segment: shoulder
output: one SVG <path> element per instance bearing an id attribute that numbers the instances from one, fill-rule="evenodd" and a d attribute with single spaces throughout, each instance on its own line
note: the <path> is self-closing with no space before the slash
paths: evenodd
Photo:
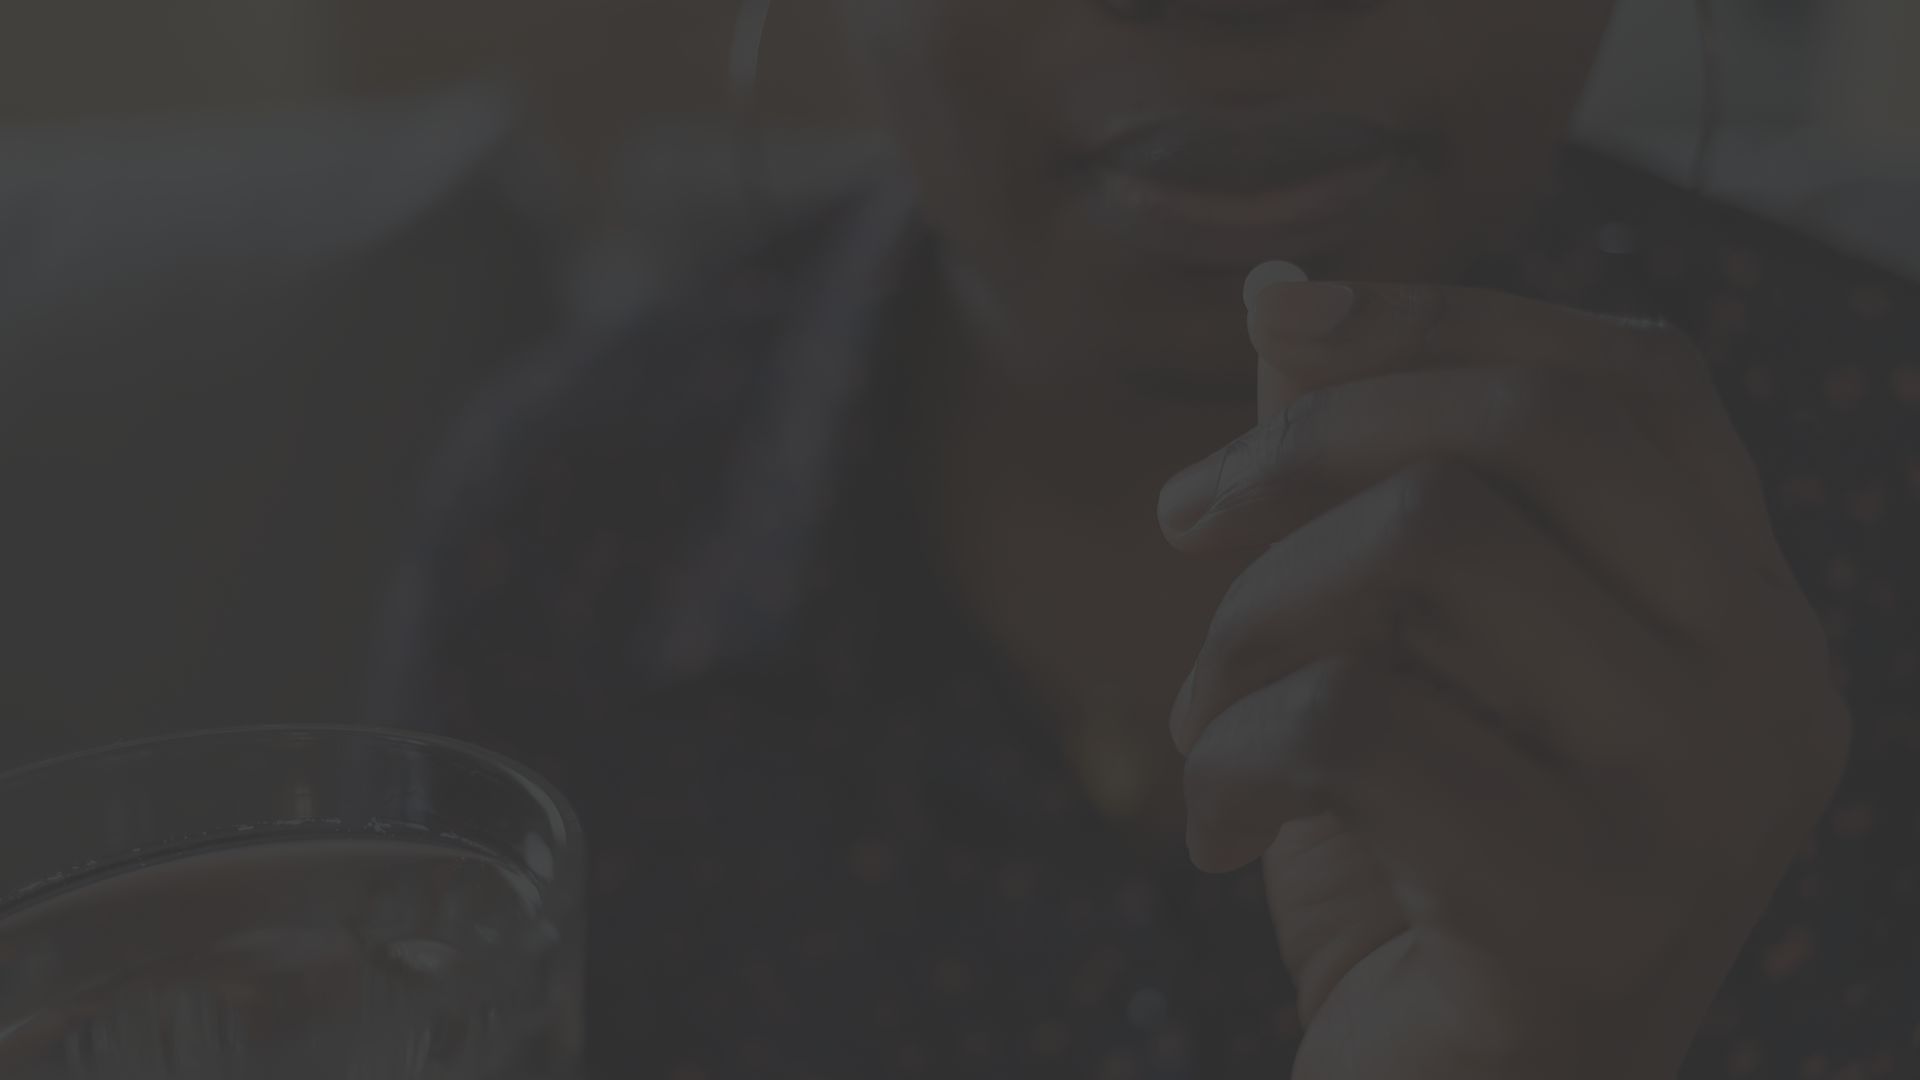
<path id="1" fill-rule="evenodd" d="M 717 511 L 713 496 L 753 419 L 779 391 L 771 370 L 778 346 L 804 312 L 808 270 L 857 212 L 861 193 L 847 190 L 792 208 L 746 254 L 663 287 L 615 324 L 581 332 L 545 348 L 479 395 L 453 433 L 426 483 L 414 542 L 403 563 L 374 660 L 373 707 L 381 722 L 441 730 L 489 741 L 489 717 L 542 716 L 611 693 L 622 621 L 656 601 L 700 545 L 700 516 Z"/>
<path id="2" fill-rule="evenodd" d="M 688 476 L 715 462 L 690 456 L 738 427 L 776 365 L 775 351 L 824 303 L 833 299 L 830 279 L 873 220 L 884 219 L 896 183 L 885 162 L 834 142 L 811 141 L 769 158 L 768 171 L 795 177 L 758 196 L 739 188 L 737 146 L 691 135 L 657 135 L 642 142 L 635 168 L 647 178 L 627 198 L 637 205 L 619 216 L 628 223 L 616 245 L 624 253 L 610 295 L 598 295 L 568 337 L 549 345 L 478 397 L 449 442 L 430 486 L 429 520 L 497 507 L 537 488 L 551 498 L 573 489 L 595 506 L 606 506 L 608 491 L 589 482 L 546 484 L 541 472 L 579 474 L 612 467 L 628 479 L 648 465 Z M 798 164 L 815 156 L 826 160 L 809 171 Z"/>
<path id="3" fill-rule="evenodd" d="M 1658 312 L 1694 333 L 1712 358 L 1751 370 L 1758 366 L 1790 378 L 1796 370 L 1835 383 L 1842 399 L 1853 373 L 1875 367 L 1885 376 L 1866 393 L 1916 403 L 1912 387 L 1892 381 L 1920 357 L 1920 283 L 1888 263 L 1857 256 L 1798 225 L 1719 198 L 1692 191 L 1592 150 L 1569 155 L 1550 215 L 1558 248 L 1573 252 L 1562 261 L 1576 264 L 1581 258 L 1641 283 Z"/>
<path id="4" fill-rule="evenodd" d="M 1885 754 L 1901 743 L 1920 751 L 1920 726 L 1911 717 L 1920 701 L 1920 524 L 1920 286 L 1893 268 L 1845 252 L 1786 223 L 1691 192 L 1596 154 L 1575 156 L 1552 217 L 1565 253 L 1555 267 L 1587 267 L 1574 276 L 1605 282 L 1597 291 L 1624 294 L 1630 280 L 1650 308 L 1693 334 L 1708 359 L 1723 401 L 1764 482 L 1778 537 L 1834 640 L 1836 664 L 1855 704 L 1865 745 Z"/>
<path id="5" fill-rule="evenodd" d="M 1920 508 L 1920 480 L 1907 471 L 1920 451 L 1920 285 L 1888 267 L 1847 254 L 1785 223 L 1693 193 L 1595 154 L 1575 157 L 1553 217 L 1560 247 L 1555 267 L 1612 296 L 1638 289 L 1643 305 L 1693 334 L 1712 365 L 1722 396 L 1786 514 L 1816 509 L 1883 528 L 1911 525 Z M 1823 474 L 1817 486 L 1807 474 Z"/>

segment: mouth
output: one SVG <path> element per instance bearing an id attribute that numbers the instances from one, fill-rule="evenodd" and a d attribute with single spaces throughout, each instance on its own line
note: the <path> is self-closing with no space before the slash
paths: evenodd
<path id="1" fill-rule="evenodd" d="M 1129 123 L 1076 159 L 1086 207 L 1099 227 L 1155 257 L 1202 268 L 1243 270 L 1268 258 L 1312 260 L 1338 241 L 1338 233 L 1385 199 L 1423 158 L 1418 141 L 1369 123 L 1332 116 L 1266 111 L 1165 114 Z"/>

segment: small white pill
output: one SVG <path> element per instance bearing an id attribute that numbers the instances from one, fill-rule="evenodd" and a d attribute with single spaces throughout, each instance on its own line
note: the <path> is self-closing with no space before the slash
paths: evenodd
<path id="1" fill-rule="evenodd" d="M 1255 268 L 1247 277 L 1243 292 L 1243 299 L 1248 309 L 1252 307 L 1257 296 L 1268 287 L 1281 284 L 1305 283 L 1310 279 L 1301 268 L 1291 263 L 1282 261 L 1269 261 Z"/>

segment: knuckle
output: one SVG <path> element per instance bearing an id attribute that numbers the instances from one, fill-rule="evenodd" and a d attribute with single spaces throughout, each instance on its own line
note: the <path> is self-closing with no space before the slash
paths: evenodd
<path id="1" fill-rule="evenodd" d="M 1328 484 L 1334 439 L 1322 414 L 1333 407 L 1338 387 L 1312 391 L 1291 401 L 1276 415 L 1238 437 L 1224 450 L 1208 519 L 1262 523 L 1269 531 L 1262 534 L 1268 538 L 1304 523 L 1317 500 L 1334 489 Z"/>
<path id="2" fill-rule="evenodd" d="M 1203 831 L 1216 830 L 1235 816 L 1237 794 L 1246 766 L 1235 758 L 1215 751 L 1210 744 L 1203 742 L 1186 758 L 1183 768 L 1183 780 L 1186 807 L 1191 827 Z"/>
<path id="3" fill-rule="evenodd" d="M 1624 394 L 1606 388 L 1600 380 L 1563 371 L 1530 371 L 1495 381 L 1486 398 L 1483 429 L 1506 461 L 1525 475 L 1572 477 L 1604 472 L 1617 451 L 1642 439 L 1642 430 Z"/>
<path id="4" fill-rule="evenodd" d="M 1263 493 L 1277 482 L 1277 474 L 1284 469 L 1292 470 L 1310 451 L 1316 428 L 1315 420 L 1326 406 L 1329 391 L 1314 390 L 1289 401 L 1278 414 L 1250 430 L 1229 446 L 1227 475 L 1223 479 L 1223 501 L 1232 500 L 1246 501 Z"/>
<path id="5" fill-rule="evenodd" d="M 1556 453 L 1595 446 L 1629 426 L 1627 418 L 1595 383 L 1559 371 L 1529 370 L 1491 381 L 1485 403 L 1484 423 L 1498 441 L 1529 453 Z"/>
<path id="6" fill-rule="evenodd" d="M 1391 582 L 1383 612 L 1389 645 L 1404 651 L 1447 631 L 1449 604 L 1466 584 L 1489 572 L 1499 573 L 1503 557 L 1514 546 L 1516 511 L 1482 476 L 1465 466 L 1442 461 L 1412 467 L 1395 477 L 1387 510 L 1388 520 L 1379 539 L 1380 574 Z"/>
<path id="7" fill-rule="evenodd" d="M 1244 684 L 1258 654 L 1248 619 L 1234 612 L 1237 605 L 1225 605 L 1217 613 L 1191 669 L 1192 699 L 1188 706 L 1190 710 L 1214 703 L 1219 697 Z"/>
<path id="8" fill-rule="evenodd" d="M 1271 460 L 1276 461 L 1299 454 L 1314 444 L 1321 418 L 1326 412 L 1331 401 L 1338 391 L 1330 388 L 1316 388 L 1300 395 L 1287 402 L 1275 418 L 1266 425 L 1270 430 L 1267 445 Z"/>
<path id="9" fill-rule="evenodd" d="M 1431 559 L 1448 559 L 1463 546 L 1474 544 L 1484 533 L 1485 523 L 1498 498 L 1481 478 L 1466 466 L 1444 461 L 1424 462 L 1401 471 L 1392 482 L 1387 541 L 1389 555 L 1397 562 L 1423 563 Z"/>
<path id="10" fill-rule="evenodd" d="M 1378 665 L 1351 655 L 1323 658 L 1296 674 L 1300 690 L 1286 723 L 1286 753 L 1302 786 L 1323 794 L 1336 789 L 1363 770 L 1388 736 L 1384 730 L 1395 710 L 1382 707 L 1381 690 L 1385 676 Z"/>
<path id="11" fill-rule="evenodd" d="M 1236 605 L 1231 609 L 1223 607 L 1210 630 L 1192 670 L 1196 695 L 1216 699 L 1221 696 L 1233 697 L 1240 688 L 1252 686 L 1259 681 L 1264 663 L 1272 649 L 1259 630 L 1256 613 L 1240 614 L 1245 605 Z"/>
<path id="12" fill-rule="evenodd" d="M 1412 284 L 1391 287 L 1382 291 L 1381 298 L 1388 310 L 1388 317 L 1392 323 L 1404 329 L 1405 346 L 1424 346 L 1433 342 L 1447 321 L 1453 294 L 1449 289 L 1428 285 Z"/>
<path id="13" fill-rule="evenodd" d="M 1290 426 L 1284 418 L 1276 418 L 1256 426 L 1234 439 L 1224 450 L 1213 513 L 1231 512 L 1259 501 L 1274 484 L 1273 474 L 1293 437 L 1288 430 Z"/>
<path id="14" fill-rule="evenodd" d="M 1261 464 L 1265 456 L 1263 444 L 1266 437 L 1262 428 L 1255 428 L 1237 437 L 1222 450 L 1212 506 L 1207 512 L 1208 516 L 1235 509 L 1249 501 L 1251 493 L 1259 486 L 1264 470 Z"/>
<path id="15" fill-rule="evenodd" d="M 1378 667 L 1349 655 L 1321 659 L 1241 702 L 1231 724 L 1260 726 L 1256 750 L 1245 740 L 1202 741 L 1184 761 L 1183 776 L 1192 823 L 1203 830 L 1228 828 L 1242 814 L 1251 787 L 1280 783 L 1302 798 L 1339 802 L 1339 794 L 1363 773 L 1391 736 L 1382 730 L 1395 713 L 1382 706 Z"/>

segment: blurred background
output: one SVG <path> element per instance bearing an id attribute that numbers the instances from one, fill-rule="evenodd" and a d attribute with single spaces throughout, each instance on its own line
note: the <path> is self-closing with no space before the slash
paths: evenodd
<path id="1" fill-rule="evenodd" d="M 736 8 L 727 0 L 10 0 L 0 7 L 0 486 L 8 513 L 0 544 L 0 763 L 144 731 L 250 721 L 339 722 L 359 715 L 363 659 L 420 472 L 461 401 L 499 365 L 627 306 L 668 266 L 724 250 L 726 238 L 682 234 L 684 198 L 739 198 L 739 136 L 756 132 L 785 184 L 828 183 L 868 151 L 863 123 L 836 57 L 824 0 L 774 0 L 754 106 L 736 110 L 726 81 Z M 1920 4 L 1912 0 L 1715 0 L 1726 122 L 1712 177 L 1717 193 L 1920 278 Z M 1699 127 L 1702 72 L 1693 4 L 1680 0 L 1625 0 L 1582 124 L 1582 139 L 1680 178 Z"/>

